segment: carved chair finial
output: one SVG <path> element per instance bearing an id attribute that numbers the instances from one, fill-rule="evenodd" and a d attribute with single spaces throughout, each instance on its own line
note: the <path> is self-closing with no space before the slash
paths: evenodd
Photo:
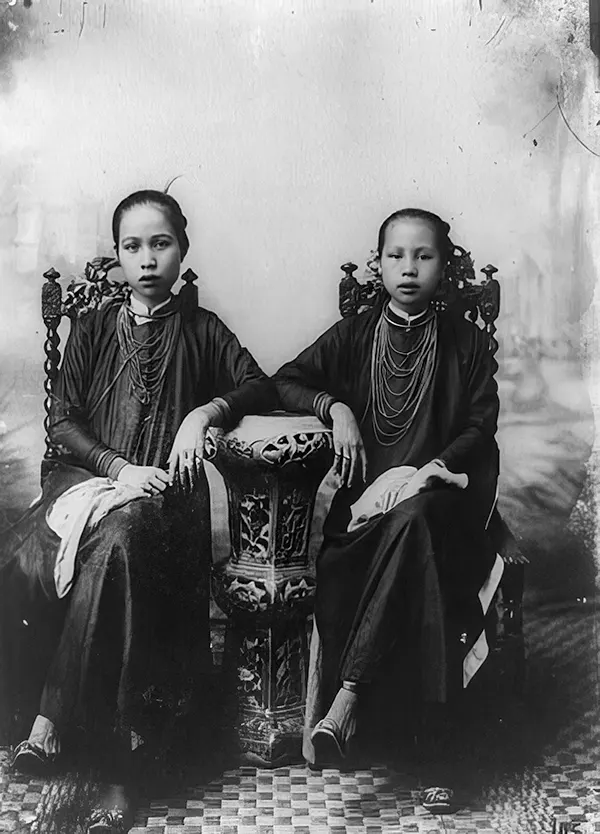
<path id="1" fill-rule="evenodd" d="M 498 273 L 498 269 L 492 264 L 488 264 L 479 271 L 485 274 L 488 279 L 492 279 L 494 274 Z"/>
<path id="2" fill-rule="evenodd" d="M 61 316 L 62 291 L 60 285 L 57 283 L 60 275 L 53 267 L 42 275 L 46 280 L 42 288 L 42 317 L 46 327 L 50 327 L 55 320 L 59 320 Z M 56 326 L 58 325 L 58 321 L 56 321 Z"/>
<path id="3" fill-rule="evenodd" d="M 181 277 L 182 279 L 187 285 L 196 281 L 197 281 L 198 277 L 196 273 L 191 269 L 187 269 Z"/>
<path id="4" fill-rule="evenodd" d="M 198 306 L 198 289 L 196 283 L 198 276 L 192 269 L 187 269 L 181 277 L 184 282 L 183 286 L 179 292 L 179 296 L 181 300 L 183 315 L 191 317 Z"/>

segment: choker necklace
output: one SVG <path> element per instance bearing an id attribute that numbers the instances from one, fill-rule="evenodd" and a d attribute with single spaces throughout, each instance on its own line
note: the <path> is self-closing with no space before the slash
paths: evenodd
<path id="1" fill-rule="evenodd" d="M 383 309 L 383 314 L 389 324 L 393 326 L 407 329 L 419 327 L 427 323 L 434 315 L 434 310 L 430 307 L 420 313 L 413 316 L 406 320 L 389 305 Z"/>
<path id="2" fill-rule="evenodd" d="M 413 424 L 420 407 L 433 379 L 437 350 L 437 320 L 433 310 L 416 324 L 398 324 L 387 316 L 385 309 L 376 327 L 372 351 L 371 368 L 371 396 L 374 432 L 379 444 L 391 447 L 405 436 Z M 419 329 L 418 335 L 411 340 L 409 349 L 402 350 L 392 344 L 391 327 L 403 327 L 406 331 Z"/>

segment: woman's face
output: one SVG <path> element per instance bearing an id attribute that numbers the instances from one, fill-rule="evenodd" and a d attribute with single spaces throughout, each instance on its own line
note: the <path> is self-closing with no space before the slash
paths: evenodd
<path id="1" fill-rule="evenodd" d="M 433 297 L 442 277 L 444 266 L 438 247 L 434 229 L 429 222 L 415 218 L 405 218 L 393 222 L 386 230 L 383 249 L 380 255 L 381 275 L 384 286 L 396 304 L 409 315 L 414 315 L 425 309 Z"/>
<path id="2" fill-rule="evenodd" d="M 174 231 L 166 213 L 156 205 L 148 204 L 133 207 L 126 212 L 121 219 L 117 252 L 127 282 L 132 289 L 132 295 L 150 309 L 166 300 L 179 275 L 181 260 L 180 248 Z"/>

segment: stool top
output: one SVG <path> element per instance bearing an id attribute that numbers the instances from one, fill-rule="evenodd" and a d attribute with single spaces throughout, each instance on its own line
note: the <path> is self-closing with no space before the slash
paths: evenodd
<path id="1" fill-rule="evenodd" d="M 313 415 L 294 415 L 281 412 L 262 416 L 252 415 L 244 417 L 235 429 L 226 434 L 213 430 L 212 439 L 216 446 L 214 453 L 219 449 L 223 449 L 242 458 L 258 460 L 277 465 L 304 460 L 317 451 L 332 448 L 332 432 Z M 213 457 L 207 448 L 208 457 Z"/>

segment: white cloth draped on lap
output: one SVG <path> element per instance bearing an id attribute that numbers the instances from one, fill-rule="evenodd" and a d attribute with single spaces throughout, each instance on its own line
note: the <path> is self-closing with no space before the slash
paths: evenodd
<path id="1" fill-rule="evenodd" d="M 73 584 L 76 557 L 80 541 L 84 533 L 91 532 L 111 510 L 122 507 L 131 501 L 148 495 L 140 488 L 120 483 L 104 477 L 94 477 L 67 490 L 51 505 L 46 514 L 46 523 L 61 540 L 56 559 L 54 573 L 56 591 L 59 598 L 66 596 Z"/>
<path id="2" fill-rule="evenodd" d="M 464 474 L 457 474 L 449 471 L 441 461 L 434 460 L 418 470 L 411 466 L 401 466 L 392 468 L 384 472 L 366 489 L 358 500 L 351 508 L 352 517 L 348 527 L 348 532 L 355 530 L 369 521 L 373 517 L 390 511 L 404 501 L 428 488 L 435 486 L 436 481 L 462 489 L 466 488 L 468 484 L 468 476 Z M 395 493 L 394 499 L 388 507 L 384 509 L 386 497 Z"/>

